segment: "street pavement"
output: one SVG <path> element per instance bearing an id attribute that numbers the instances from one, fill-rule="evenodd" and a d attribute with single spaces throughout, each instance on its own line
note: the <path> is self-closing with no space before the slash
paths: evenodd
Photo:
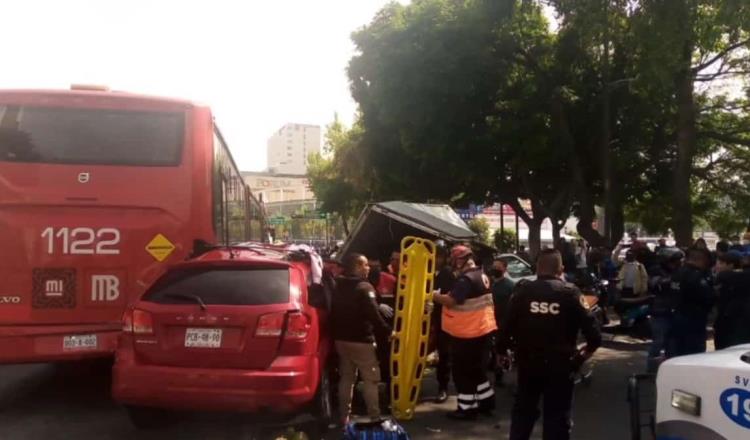
<path id="1" fill-rule="evenodd" d="M 124 440 L 207 439 L 226 440 L 276 438 L 277 432 L 257 432 L 257 420 L 243 415 L 201 414 L 181 414 L 166 427 L 153 431 L 139 431 L 132 427 L 124 411 L 109 398 L 109 366 L 105 361 L 55 365 L 43 364 L 0 366 L 0 440 L 49 440 L 74 438 L 78 440 Z M 589 385 L 580 385 L 576 392 L 574 415 L 575 424 L 573 438 L 583 440 L 629 440 L 628 409 L 626 398 L 626 380 L 631 373 L 644 371 L 646 345 L 622 336 L 608 336 L 604 346 L 596 355 L 593 379 Z M 423 388 L 423 402 L 418 407 L 415 419 L 404 424 L 413 439 L 506 439 L 508 434 L 512 396 L 508 388 L 498 388 L 498 410 L 495 417 L 481 419 L 476 422 L 453 422 L 444 415 L 455 408 L 455 396 L 441 406 L 430 402 L 437 390 L 432 372 L 426 376 Z M 533 439 L 541 439 L 541 429 L 536 429 Z M 339 437 L 333 433 L 327 436 L 332 439 Z"/>

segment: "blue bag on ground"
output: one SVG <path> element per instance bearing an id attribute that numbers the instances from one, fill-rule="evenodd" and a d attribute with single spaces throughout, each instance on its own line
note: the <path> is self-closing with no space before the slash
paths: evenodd
<path id="1" fill-rule="evenodd" d="M 402 426 L 392 419 L 385 419 L 375 422 L 349 422 L 345 428 L 343 438 L 345 440 L 410 440 L 409 436 Z"/>

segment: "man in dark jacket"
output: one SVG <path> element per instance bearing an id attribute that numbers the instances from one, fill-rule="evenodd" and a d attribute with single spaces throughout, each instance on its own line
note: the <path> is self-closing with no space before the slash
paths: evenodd
<path id="1" fill-rule="evenodd" d="M 444 403 L 448 398 L 448 386 L 450 381 L 451 371 L 451 339 L 450 335 L 442 330 L 442 305 L 435 303 L 432 314 L 432 325 L 435 330 L 436 340 L 438 355 L 438 362 L 436 374 L 438 382 L 438 394 L 435 400 L 436 403 Z M 447 262 L 447 250 L 444 243 L 437 245 L 436 266 L 438 270 L 435 276 L 434 289 L 442 293 L 446 293 L 451 291 L 456 280 L 456 276 Z"/>
<path id="2" fill-rule="evenodd" d="M 750 271 L 742 270 L 742 254 L 736 251 L 731 250 L 718 256 L 717 266 L 717 273 L 715 283 L 718 294 L 717 305 L 717 317 L 714 325 L 715 333 L 715 346 L 716 350 L 750 342 L 750 304 Z"/>
<path id="3" fill-rule="evenodd" d="M 651 309 L 651 321 L 652 343 L 649 349 L 647 359 L 647 372 L 656 373 L 659 365 L 667 353 L 671 351 L 667 349 L 667 339 L 672 323 L 673 312 L 676 306 L 675 292 L 671 287 L 673 276 L 681 266 L 683 256 L 682 252 L 678 251 L 669 256 L 660 266 L 660 271 L 649 279 L 649 291 L 654 297 Z"/>
<path id="4" fill-rule="evenodd" d="M 376 300 L 378 304 L 378 308 L 383 319 L 389 326 L 393 325 L 394 312 L 396 289 L 396 277 L 387 272 L 381 271 L 379 260 L 369 259 L 370 271 L 368 280 L 376 291 Z M 390 373 L 389 369 L 390 359 L 390 345 L 389 341 L 390 335 L 386 334 L 375 334 L 376 339 L 377 353 L 380 365 L 381 379 L 385 384 L 387 390 L 390 390 Z M 390 398 L 390 391 L 386 395 L 386 405 Z"/>
<path id="5" fill-rule="evenodd" d="M 496 258 L 493 262 L 492 268 L 490 274 L 492 281 L 492 293 L 493 297 L 495 318 L 499 331 L 503 328 L 503 321 L 504 315 L 515 285 L 515 282 L 507 276 L 507 262 L 501 258 Z M 503 372 L 502 368 L 496 366 L 493 358 L 492 366 L 493 364 L 495 375 L 495 386 L 502 386 Z M 497 348 L 493 345 L 493 353 Z"/>
<path id="6" fill-rule="evenodd" d="M 715 297 L 710 270 L 711 260 L 711 254 L 707 249 L 697 248 L 692 248 L 688 250 L 684 266 L 673 275 L 671 286 L 675 300 L 675 306 L 672 321 L 669 332 L 667 348 L 667 356 L 670 357 L 701 353 L 706 352 L 707 325 L 708 315 L 713 305 Z"/>
<path id="7" fill-rule="evenodd" d="M 490 272 L 492 283 L 492 291 L 495 310 L 495 317 L 498 328 L 501 328 L 506 309 L 516 283 L 507 276 L 507 262 L 500 258 L 496 258 L 493 262 L 492 268 Z"/>
<path id="8" fill-rule="evenodd" d="M 363 394 L 369 417 L 376 419 L 380 417 L 380 411 L 378 399 L 378 386 L 380 379 L 380 371 L 378 359 L 376 354 L 375 335 L 388 335 L 392 331 L 379 313 L 375 289 L 367 280 L 369 272 L 368 258 L 360 254 L 349 254 L 344 259 L 344 275 L 336 279 L 336 289 L 332 298 L 331 315 L 331 324 L 332 334 L 340 361 L 339 404 L 340 416 L 343 422 L 347 422 L 351 409 L 352 394 L 358 370 L 363 381 Z"/>

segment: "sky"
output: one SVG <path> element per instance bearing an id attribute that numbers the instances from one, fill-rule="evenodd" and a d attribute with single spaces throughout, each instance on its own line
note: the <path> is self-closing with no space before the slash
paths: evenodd
<path id="1" fill-rule="evenodd" d="M 263 170 L 266 166 L 266 140 L 286 122 L 328 125 L 336 112 L 345 123 L 351 123 L 356 107 L 351 98 L 345 69 L 354 52 L 350 33 L 368 23 L 389 0 L 216 0 L 209 1 L 175 0 L 87 0 L 25 0 L 3 2 L 0 35 L 3 41 L 0 65 L 0 88 L 69 88 L 71 84 L 104 84 L 115 90 L 189 99 L 209 104 L 241 170 Z"/>

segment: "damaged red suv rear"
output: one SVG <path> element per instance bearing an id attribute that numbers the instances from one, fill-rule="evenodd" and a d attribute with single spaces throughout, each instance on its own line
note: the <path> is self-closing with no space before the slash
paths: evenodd
<path id="1" fill-rule="evenodd" d="M 148 289 L 141 299 L 128 308 L 123 319 L 123 329 L 113 370 L 113 398 L 127 407 L 134 425 L 144 427 L 154 425 L 157 409 L 172 409 L 293 414 L 309 411 L 318 419 L 325 421 L 331 417 L 330 392 L 327 364 L 331 343 L 324 329 L 325 307 L 315 307 L 310 280 L 310 258 L 293 258 L 284 250 L 258 247 L 215 248 L 197 258 L 173 266 Z"/>

